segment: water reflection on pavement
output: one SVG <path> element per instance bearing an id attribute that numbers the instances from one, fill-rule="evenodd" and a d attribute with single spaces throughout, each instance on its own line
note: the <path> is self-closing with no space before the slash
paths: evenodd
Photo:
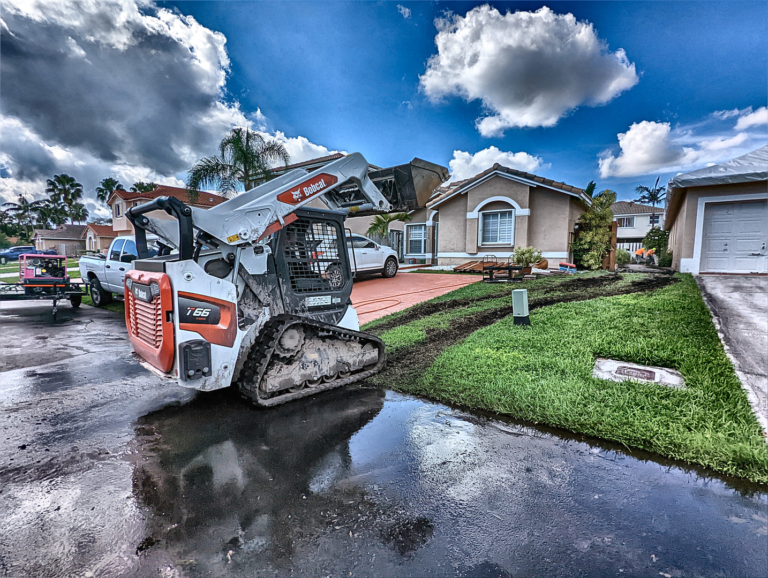
<path id="1" fill-rule="evenodd" d="M 157 575 L 158 569 L 177 576 L 452 576 L 473 577 L 606 575 L 673 576 L 703 575 L 768 576 L 768 497 L 758 488 L 734 485 L 655 461 L 647 455 L 630 456 L 615 449 L 374 389 L 347 388 L 270 410 L 254 409 L 228 395 L 201 395 L 189 403 L 164 408 L 140 418 L 135 429 L 140 459 L 134 467 L 133 493 L 148 516 L 147 536 L 139 546 L 140 575 Z"/>

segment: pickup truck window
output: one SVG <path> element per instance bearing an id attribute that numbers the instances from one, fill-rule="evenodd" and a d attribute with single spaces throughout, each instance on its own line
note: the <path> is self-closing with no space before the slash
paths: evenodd
<path id="1" fill-rule="evenodd" d="M 129 263 L 138 258 L 138 253 L 134 241 L 128 239 L 125 243 L 122 254 L 121 259 L 122 262 Z"/>
<path id="2" fill-rule="evenodd" d="M 121 250 L 125 241 L 124 239 L 120 239 L 115 241 L 110 250 L 109 260 L 120 261 L 120 256 Z"/>

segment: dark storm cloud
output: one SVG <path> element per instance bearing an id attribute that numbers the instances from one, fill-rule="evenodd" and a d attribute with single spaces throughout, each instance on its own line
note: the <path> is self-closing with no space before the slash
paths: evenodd
<path id="1" fill-rule="evenodd" d="M 85 1 L 48 5 L 8 1 L 3 3 L 0 73 L 2 95 L 1 114 L 18 120 L 46 144 L 83 151 L 105 163 L 143 166 L 163 176 L 186 170 L 197 157 L 210 153 L 229 125 L 246 122 L 239 109 L 220 103 L 228 64 L 224 37 L 203 27 L 192 19 L 142 2 L 141 10 L 133 1 L 93 2 Z M 4 164 L 14 165 L 14 177 L 42 175 L 49 177 L 56 160 L 51 154 L 32 154 L 34 146 L 3 145 Z"/>

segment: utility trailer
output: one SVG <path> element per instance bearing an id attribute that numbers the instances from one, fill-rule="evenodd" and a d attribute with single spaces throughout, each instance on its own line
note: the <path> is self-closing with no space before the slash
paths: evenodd
<path id="1" fill-rule="evenodd" d="M 0 283 L 0 301 L 25 300 L 53 300 L 53 306 L 52 313 L 55 320 L 58 312 L 57 301 L 68 300 L 73 308 L 79 307 L 86 292 L 84 283 L 73 283 L 67 273 L 66 256 L 37 254 L 21 254 L 19 258 L 19 282 L 10 284 Z"/>

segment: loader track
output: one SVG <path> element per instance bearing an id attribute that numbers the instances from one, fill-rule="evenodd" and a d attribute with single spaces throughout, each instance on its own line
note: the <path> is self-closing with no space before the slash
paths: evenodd
<path id="1" fill-rule="evenodd" d="M 281 314 L 270 320 L 261 331 L 262 337 L 253 346 L 249 352 L 236 385 L 241 396 L 258 406 L 271 407 L 304 397 L 360 381 L 377 373 L 383 368 L 386 361 L 385 347 L 383 341 L 370 334 L 349 330 L 304 317 Z M 344 341 L 356 341 L 374 344 L 378 351 L 378 360 L 375 365 L 357 371 L 346 377 L 335 379 L 315 385 L 304 385 L 300 391 L 281 390 L 272 394 L 263 391 L 261 384 L 265 374 L 272 363 L 280 337 L 286 330 L 297 327 L 317 333 L 325 338 L 335 338 Z M 334 376 L 322 376 L 330 378 Z"/>

